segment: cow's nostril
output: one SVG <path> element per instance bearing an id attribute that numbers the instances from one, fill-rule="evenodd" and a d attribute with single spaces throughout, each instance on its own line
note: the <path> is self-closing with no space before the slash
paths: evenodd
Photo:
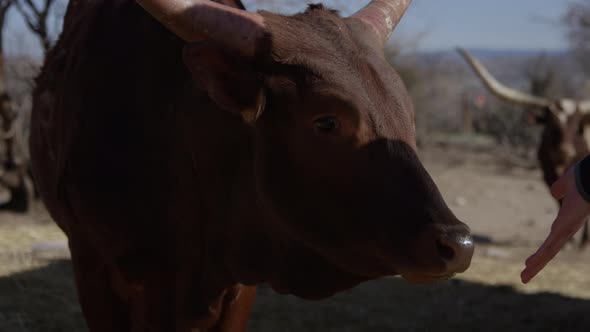
<path id="1" fill-rule="evenodd" d="M 448 241 L 446 241 L 444 237 L 438 239 L 436 244 L 437 246 L 437 250 L 439 254 L 442 259 L 448 262 L 453 260 L 455 257 L 455 251 L 452 246 L 448 246 Z"/>
<path id="2" fill-rule="evenodd" d="M 437 240 L 437 249 L 439 257 L 446 263 L 447 272 L 452 273 L 458 273 L 465 271 L 469 265 L 474 251 L 473 240 L 471 236 L 467 233 L 455 230 L 453 233 L 449 229 L 446 234 L 440 236 Z"/>
<path id="3" fill-rule="evenodd" d="M 445 277 L 464 272 L 469 267 L 474 251 L 474 247 L 473 240 L 468 227 L 463 224 L 452 225 L 436 224 L 431 224 L 423 231 L 417 244 L 415 254 L 416 258 L 420 260 L 419 265 L 425 268 L 424 273 L 431 275 L 439 275 Z"/>

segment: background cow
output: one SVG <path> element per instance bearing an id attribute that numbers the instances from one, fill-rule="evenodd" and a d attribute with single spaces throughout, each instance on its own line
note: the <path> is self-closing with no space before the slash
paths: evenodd
<path id="1" fill-rule="evenodd" d="M 256 14 L 243 11 L 239 1 L 219 4 L 208 1 L 138 1 L 147 11 L 131 0 L 70 1 L 61 37 L 47 57 L 34 94 L 30 146 L 34 178 L 50 214 L 68 236 L 80 302 L 91 331 L 187 331 L 192 330 L 243 331 L 254 296 L 253 286 L 266 281 L 277 291 L 317 300 L 376 277 L 399 274 L 412 282 L 427 283 L 448 278 L 468 268 L 474 249 L 469 229 L 452 214 L 416 155 L 413 105 L 398 75 L 385 60 L 382 48 L 411 1 L 376 1 L 347 19 L 320 5 L 311 5 L 306 12 L 288 17 L 265 12 Z"/>
<path id="2" fill-rule="evenodd" d="M 543 173 L 544 182 L 549 187 L 570 167 L 581 159 L 590 154 L 590 108 L 590 101 L 586 100 L 579 101 L 566 98 L 554 100 L 531 95 L 509 88 L 498 82 L 480 62 L 463 49 L 458 49 L 459 53 L 464 57 L 491 93 L 504 100 L 512 103 L 532 108 L 536 122 L 543 125 L 542 137 L 537 151 L 537 157 Z M 585 247 L 588 243 L 588 222 L 585 223 L 580 242 L 580 248 Z"/>

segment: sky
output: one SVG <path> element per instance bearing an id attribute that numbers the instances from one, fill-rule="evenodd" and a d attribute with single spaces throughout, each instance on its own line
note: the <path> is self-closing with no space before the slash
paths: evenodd
<path id="1" fill-rule="evenodd" d="M 559 21 L 565 12 L 569 1 L 565 0 L 415 0 L 400 25 L 400 32 L 409 33 L 424 31 L 426 35 L 421 44 L 426 49 L 446 49 L 461 46 L 472 48 L 514 49 L 535 49 L 550 50 L 563 49 L 567 47 L 567 38 L 566 31 Z"/>
<path id="2" fill-rule="evenodd" d="M 567 47 L 566 31 L 559 23 L 559 19 L 563 15 L 570 0 L 414 0 L 412 4 L 392 38 L 394 40 L 408 41 L 419 37 L 417 47 L 421 51 L 433 51 L 453 49 L 458 46 L 469 48 L 524 50 L 561 50 Z M 38 41 L 30 35 L 14 8 L 9 14 L 5 35 L 5 48 L 9 54 L 24 54 L 41 55 Z M 307 3 L 320 1 L 292 0 L 243 0 L 247 7 L 252 10 L 262 8 L 288 13 L 303 9 Z M 364 6 L 369 0 L 324 0 L 325 4 L 340 10 L 346 15 Z M 59 29 L 55 23 L 53 29 Z"/>

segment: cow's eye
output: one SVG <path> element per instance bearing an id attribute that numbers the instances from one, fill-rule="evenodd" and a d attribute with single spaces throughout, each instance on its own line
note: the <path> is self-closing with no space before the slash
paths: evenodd
<path id="1" fill-rule="evenodd" d="M 340 125 L 340 124 L 337 118 L 333 116 L 324 116 L 326 117 L 321 117 L 317 119 L 314 121 L 314 125 L 316 132 L 321 133 L 332 133 L 339 129 Z"/>

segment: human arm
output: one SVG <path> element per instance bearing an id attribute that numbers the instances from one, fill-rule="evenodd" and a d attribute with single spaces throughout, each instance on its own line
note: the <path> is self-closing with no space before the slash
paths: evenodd
<path id="1" fill-rule="evenodd" d="M 551 195 L 562 202 L 558 215 L 552 225 L 550 233 L 544 242 L 536 252 L 525 261 L 525 268 L 521 274 L 521 279 L 523 283 L 527 283 L 535 276 L 552 260 L 568 241 L 583 225 L 587 217 L 590 216 L 590 155 L 571 168 L 551 186 Z"/>

